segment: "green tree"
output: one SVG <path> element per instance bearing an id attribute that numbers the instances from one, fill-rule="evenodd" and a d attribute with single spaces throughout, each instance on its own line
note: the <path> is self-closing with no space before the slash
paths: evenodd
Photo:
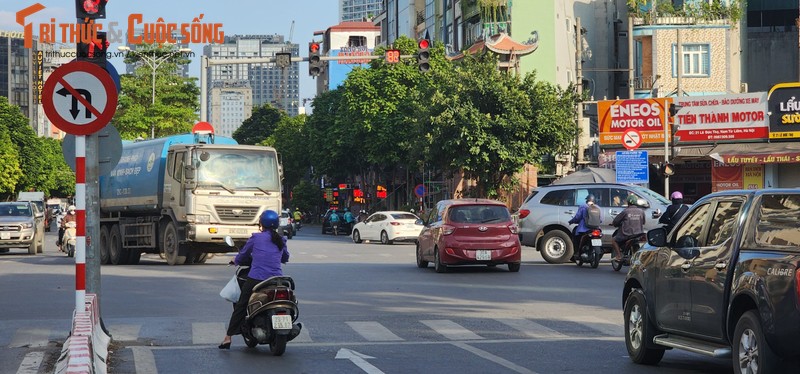
<path id="1" fill-rule="evenodd" d="M 22 176 L 22 171 L 19 164 L 19 159 L 16 147 L 11 141 L 9 134 L 0 128 L 0 196 L 12 196 L 16 191 L 16 186 Z M 1 112 L 0 117 L 4 117 Z M 0 111 L 4 110 L 0 107 Z"/>
<path id="2" fill-rule="evenodd" d="M 292 190 L 292 197 L 293 195 L 292 203 L 293 207 L 300 208 L 301 211 L 306 212 L 313 211 L 313 208 L 319 206 L 322 202 L 322 194 L 320 188 L 314 185 L 305 180 L 301 180 Z"/>
<path id="3" fill-rule="evenodd" d="M 250 117 L 243 121 L 241 126 L 231 136 L 240 144 L 256 145 L 262 142 L 271 136 L 283 118 L 287 117 L 287 114 L 281 110 L 269 104 L 264 105 L 254 108 Z"/>
<path id="4" fill-rule="evenodd" d="M 177 47 L 172 45 L 149 45 L 145 44 L 137 46 L 136 52 L 129 53 L 125 59 L 126 63 L 142 62 L 133 74 L 121 75 L 121 90 L 118 108 L 113 122 L 123 139 L 150 138 L 153 128 L 156 137 L 188 132 L 198 119 L 199 101 L 199 89 L 196 83 L 197 78 L 185 78 L 177 73 L 178 65 L 188 63 L 188 59 L 177 53 Z M 164 59 L 155 70 L 155 95 L 153 95 L 153 68 L 142 60 L 152 61 Z"/>
<path id="5" fill-rule="evenodd" d="M 294 117 L 283 116 L 277 124 L 275 129 L 271 136 L 259 144 L 263 145 L 272 146 L 280 153 L 284 172 L 284 187 L 285 191 L 289 191 L 304 178 L 309 170 L 309 161 L 307 158 L 307 146 L 305 133 L 303 128 L 305 124 L 306 116 L 302 115 Z"/>
<path id="6" fill-rule="evenodd" d="M 15 190 L 20 191 L 32 189 L 46 191 L 49 175 L 47 172 L 46 160 L 43 160 L 40 153 L 42 148 L 42 141 L 37 137 L 29 123 L 28 119 L 24 116 L 18 107 L 9 104 L 8 100 L 4 97 L 0 97 L 0 122 L 6 126 L 11 143 L 15 145 L 19 159 L 19 166 L 22 172 L 22 176 L 18 179 Z"/>

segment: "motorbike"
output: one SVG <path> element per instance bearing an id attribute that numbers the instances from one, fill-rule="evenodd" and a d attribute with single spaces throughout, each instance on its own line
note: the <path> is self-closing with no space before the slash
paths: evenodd
<path id="1" fill-rule="evenodd" d="M 302 327 L 297 321 L 299 314 L 299 309 L 295 293 L 295 284 L 292 278 L 288 276 L 273 276 L 261 282 L 254 287 L 247 306 L 247 314 L 242 327 L 242 335 L 247 346 L 253 348 L 260 344 L 269 345 L 270 351 L 274 356 L 280 356 L 285 352 L 287 343 L 298 336 Z M 246 280 L 250 267 L 245 265 L 240 265 L 236 271 L 237 280 L 241 289 Z M 229 236 L 224 239 L 229 246 L 234 247 L 233 239 Z"/>
<path id="2" fill-rule="evenodd" d="M 582 235 L 579 242 L 580 246 L 578 250 L 578 256 L 576 256 L 576 263 L 580 268 L 585 263 L 590 264 L 591 268 L 597 268 L 604 253 L 602 246 L 602 231 L 599 229 L 592 229 Z"/>
<path id="3" fill-rule="evenodd" d="M 616 259 L 612 259 L 612 267 L 614 271 L 620 271 L 623 266 L 630 266 L 630 260 L 634 253 L 640 249 L 642 244 L 642 240 L 645 238 L 645 234 L 642 234 L 626 240 L 620 248 L 622 259 L 621 261 L 617 261 Z"/>
<path id="4" fill-rule="evenodd" d="M 68 257 L 73 257 L 75 253 L 76 244 L 77 238 L 77 226 L 76 222 L 67 222 L 65 225 L 65 229 L 62 240 L 63 252 L 67 253 Z"/>

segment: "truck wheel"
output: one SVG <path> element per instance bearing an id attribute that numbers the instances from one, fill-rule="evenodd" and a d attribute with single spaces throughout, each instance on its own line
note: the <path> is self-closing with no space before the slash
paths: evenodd
<path id="1" fill-rule="evenodd" d="M 115 265 L 123 265 L 127 264 L 129 257 L 129 252 L 123 249 L 122 244 L 119 225 L 114 223 L 111 228 L 109 234 L 109 254 L 110 262 Z"/>
<path id="2" fill-rule="evenodd" d="M 768 373 L 779 372 L 780 360 L 765 340 L 759 317 L 755 312 L 751 310 L 743 314 L 737 323 L 732 342 L 732 360 L 734 368 L 734 373 L 738 374 L 743 373 Z"/>
<path id="3" fill-rule="evenodd" d="M 630 359 L 634 362 L 639 364 L 654 365 L 658 363 L 664 355 L 665 349 L 649 348 L 647 345 L 652 343 L 657 330 L 655 326 L 649 319 L 644 295 L 642 291 L 637 288 L 631 291 L 626 300 L 624 310 L 624 324 L 625 340 Z"/>
<path id="4" fill-rule="evenodd" d="M 110 260 L 109 249 L 109 231 L 107 225 L 101 225 L 100 230 L 100 260 L 101 264 L 109 264 Z"/>
<path id="5" fill-rule="evenodd" d="M 173 222 L 169 221 L 164 228 L 162 239 L 162 245 L 166 258 L 167 263 L 172 266 L 185 264 L 186 256 L 180 256 L 179 254 L 180 248 L 177 231 Z"/>
<path id="6" fill-rule="evenodd" d="M 540 250 L 541 255 L 545 261 L 552 264 L 563 263 L 567 261 L 573 254 L 573 245 L 570 236 L 564 232 L 558 229 L 547 232 L 541 240 L 541 246 L 537 246 Z"/>

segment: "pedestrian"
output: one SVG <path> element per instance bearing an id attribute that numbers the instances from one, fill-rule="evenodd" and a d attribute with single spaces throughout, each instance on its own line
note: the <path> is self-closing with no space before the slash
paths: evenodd
<path id="1" fill-rule="evenodd" d="M 241 328 L 247 313 L 247 306 L 254 287 L 261 282 L 273 276 L 282 276 L 282 264 L 288 262 L 290 256 L 286 243 L 286 239 L 276 232 L 279 225 L 279 216 L 277 212 L 267 209 L 259 218 L 260 232 L 253 234 L 236 256 L 229 264 L 234 265 L 250 264 L 248 276 L 241 288 L 241 293 L 230 319 L 225 337 L 218 349 L 230 349 L 232 336 L 241 334 Z"/>

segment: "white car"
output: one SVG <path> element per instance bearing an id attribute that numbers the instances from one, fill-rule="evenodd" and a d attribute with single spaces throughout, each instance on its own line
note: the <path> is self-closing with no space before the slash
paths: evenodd
<path id="1" fill-rule="evenodd" d="M 355 243 L 360 243 L 364 240 L 379 240 L 383 244 L 391 244 L 395 241 L 416 241 L 423 228 L 422 222 L 415 214 L 402 211 L 382 211 L 371 214 L 365 221 L 354 224 L 352 232 L 352 238 Z"/>

